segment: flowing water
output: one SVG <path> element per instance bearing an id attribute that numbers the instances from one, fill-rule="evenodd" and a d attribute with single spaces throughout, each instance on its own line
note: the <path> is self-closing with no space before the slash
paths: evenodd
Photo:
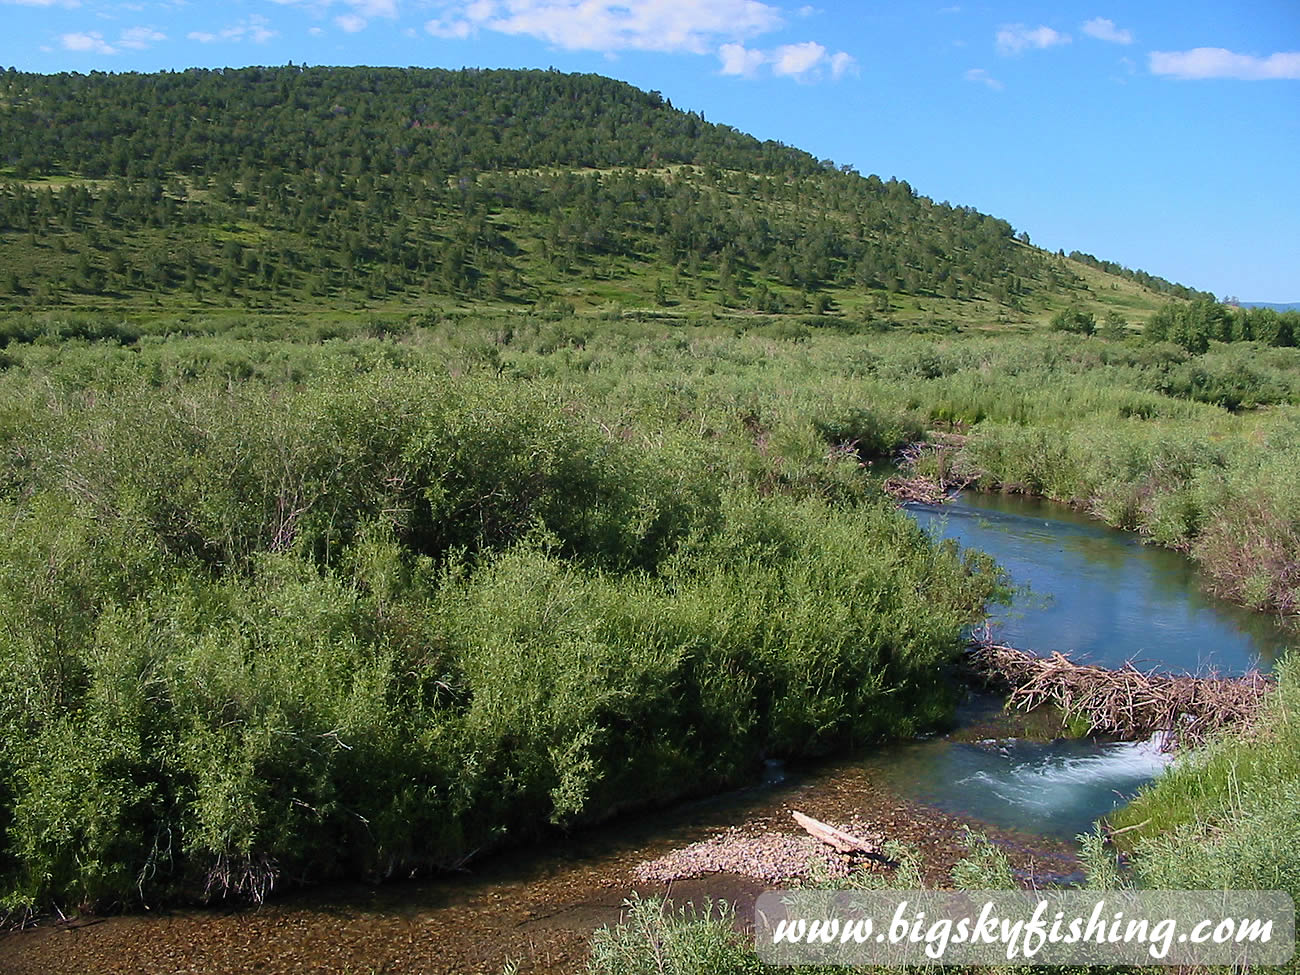
<path id="1" fill-rule="evenodd" d="M 611 824 L 547 846 L 492 857 L 465 875 L 371 889 L 358 885 L 305 891 L 259 910 L 197 911 L 112 918 L 0 937 L 0 971 L 21 973 L 226 971 L 293 972 L 499 972 L 512 959 L 525 971 L 564 973 L 581 969 L 591 929 L 617 919 L 621 902 L 634 887 L 648 894 L 667 892 L 630 879 L 635 864 L 742 822 L 761 829 L 789 830 L 791 808 L 828 820 L 862 819 L 917 848 L 934 881 L 961 855 L 964 824 L 974 825 L 1007 851 L 1018 869 L 1040 880 L 1066 879 L 1077 866 L 1071 839 L 1159 773 L 1167 759 L 1152 744 L 1054 740 L 1055 728 L 1032 727 L 1033 718 L 999 715 L 1000 702 L 987 696 L 967 700 L 952 735 L 895 745 L 809 770 L 774 768 L 757 788 Z M 998 639 L 1028 649 L 1069 651 L 1077 658 L 1114 666 L 1133 658 L 1148 667 L 1187 672 L 1267 670 L 1288 642 L 1272 621 L 1205 597 L 1193 566 L 1179 555 L 1154 549 L 1059 506 L 1013 497 L 969 496 L 941 509 L 914 506 L 910 514 L 936 534 L 991 554 L 1025 590 L 994 614 Z M 679 900 L 720 897 L 743 904 L 763 885 L 733 877 L 715 876 L 672 886 Z"/>
<path id="2" fill-rule="evenodd" d="M 994 608 L 995 635 L 1001 642 L 1042 653 L 1059 649 L 1075 659 L 1114 667 L 1132 659 L 1141 668 L 1175 672 L 1240 674 L 1252 669 L 1267 671 L 1287 644 L 1288 635 L 1270 618 L 1206 596 L 1200 574 L 1190 560 L 1177 553 L 1143 544 L 1135 535 L 1114 530 L 1063 505 L 1017 496 L 969 494 L 944 507 L 908 505 L 911 516 L 934 534 L 990 554 L 1022 590 L 1008 607 Z"/>
<path id="3" fill-rule="evenodd" d="M 1253 669 L 1268 671 L 1288 644 L 1288 635 L 1270 619 L 1206 596 L 1195 565 L 1179 554 L 1143 545 L 1134 536 L 1114 530 L 1061 505 L 1021 497 L 971 494 L 943 507 L 908 505 L 909 513 L 932 534 L 990 554 L 1008 573 L 1016 593 L 1010 605 L 994 608 L 993 635 L 1001 642 L 1039 652 L 1059 650 L 1077 660 L 1115 667 L 1131 660 L 1143 668 L 1175 672 L 1240 674 Z M 1036 741 L 1019 738 L 993 738 L 975 741 L 939 739 L 905 744 L 869 761 L 874 773 L 901 793 L 955 814 L 1046 836 L 1071 837 L 1089 829 L 1095 820 L 1114 810 L 1164 769 L 1168 759 L 1154 742 Z M 977 702 L 964 718 L 978 721 L 989 702 Z"/>
<path id="4" fill-rule="evenodd" d="M 952 814 L 1026 833 L 1068 840 L 1089 830 L 1095 821 L 1123 804 L 1163 770 L 1169 759 L 1155 743 L 1096 742 L 1089 740 L 1036 741 L 1022 737 L 973 741 L 932 740 L 901 745 L 863 764 L 881 783 L 899 793 Z"/>

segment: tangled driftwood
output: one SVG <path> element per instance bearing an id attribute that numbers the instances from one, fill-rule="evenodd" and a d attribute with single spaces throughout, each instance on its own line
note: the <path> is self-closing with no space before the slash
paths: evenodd
<path id="1" fill-rule="evenodd" d="M 956 473 L 953 457 L 965 442 L 965 437 L 957 434 L 932 433 L 929 440 L 910 444 L 901 451 L 898 458 L 898 465 L 903 472 L 889 477 L 883 485 L 885 492 L 900 502 L 914 502 L 928 504 L 943 504 L 953 499 L 957 493 L 975 480 L 975 476 Z M 936 456 L 935 475 L 918 473 L 919 462 L 930 454 Z"/>
<path id="2" fill-rule="evenodd" d="M 937 505 L 944 504 L 952 499 L 952 492 L 930 479 L 918 476 L 892 475 L 883 484 L 884 491 L 898 502 Z"/>
<path id="3" fill-rule="evenodd" d="M 1076 664 L 1059 652 L 1043 657 L 1012 647 L 988 642 L 975 645 L 969 652 L 968 663 L 984 681 L 1010 688 L 1009 706 L 1028 711 L 1045 703 L 1055 704 L 1068 720 L 1081 719 L 1089 723 L 1089 733 L 1107 734 L 1130 740 L 1161 734 L 1164 748 L 1202 743 L 1222 727 L 1248 724 L 1258 712 L 1274 682 L 1256 671 L 1241 677 L 1199 677 L 1142 672 L 1130 663 L 1118 669 Z"/>

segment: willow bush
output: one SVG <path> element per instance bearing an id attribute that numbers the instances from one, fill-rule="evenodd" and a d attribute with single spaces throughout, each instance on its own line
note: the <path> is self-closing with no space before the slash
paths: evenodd
<path id="1" fill-rule="evenodd" d="M 621 807 L 745 781 L 768 755 L 800 756 L 914 731 L 943 719 L 952 704 L 944 669 L 997 579 L 989 566 L 942 548 L 859 484 L 858 462 L 808 438 L 815 426 L 778 417 L 789 443 L 771 456 L 677 428 L 611 426 L 568 384 L 413 372 L 379 361 L 358 372 L 346 355 L 297 385 L 201 376 L 156 385 L 149 369 L 110 392 L 85 382 L 6 383 L 0 584 L 0 680 L 10 690 L 0 708 L 0 860 L 7 908 L 135 903 L 201 896 L 263 897 L 275 883 L 448 867 L 473 851 L 606 816 Z"/>

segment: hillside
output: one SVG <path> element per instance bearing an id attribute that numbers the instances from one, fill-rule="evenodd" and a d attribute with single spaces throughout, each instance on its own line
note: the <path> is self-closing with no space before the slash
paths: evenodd
<path id="1" fill-rule="evenodd" d="M 1240 307 L 1251 308 L 1263 308 L 1281 312 L 1290 311 L 1300 311 L 1300 302 L 1283 303 L 1269 302 L 1239 302 Z"/>
<path id="2" fill-rule="evenodd" d="M 660 95 L 598 76 L 519 71 L 288 67 L 150 74 L 36 75 L 7 71 L 0 82 L 0 308 L 110 310 L 140 317 L 169 312 L 428 309 L 548 306 L 579 311 L 831 315 L 859 323 L 900 321 L 992 324 L 1036 323 L 1076 301 L 1141 323 L 1169 296 L 1194 297 L 1190 289 L 1085 256 L 1044 253 L 1002 219 L 921 196 L 905 181 L 867 176 L 677 109 Z"/>

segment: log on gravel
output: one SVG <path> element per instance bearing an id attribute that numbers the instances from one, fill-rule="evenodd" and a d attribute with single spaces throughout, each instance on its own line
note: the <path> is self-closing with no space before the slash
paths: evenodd
<path id="1" fill-rule="evenodd" d="M 792 816 L 798 825 L 815 838 L 842 853 L 855 852 L 874 854 L 879 852 L 878 846 L 852 834 L 845 832 L 797 811 L 792 811 Z"/>

